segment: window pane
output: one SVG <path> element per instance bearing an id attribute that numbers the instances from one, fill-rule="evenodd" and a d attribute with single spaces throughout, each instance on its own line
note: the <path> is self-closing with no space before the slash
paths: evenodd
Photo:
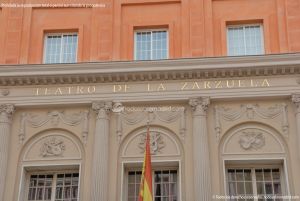
<path id="1" fill-rule="evenodd" d="M 227 30 L 227 51 L 229 56 L 244 55 L 253 55 L 262 54 L 264 53 L 263 49 L 262 30 L 262 26 L 260 25 L 242 25 L 240 26 L 228 27 Z"/>
<path id="2" fill-rule="evenodd" d="M 255 170 L 256 176 L 256 180 L 259 181 L 263 181 L 263 173 L 262 169 L 257 169 Z"/>
<path id="3" fill-rule="evenodd" d="M 281 184 L 277 182 L 275 182 L 274 185 L 274 194 L 279 195 L 281 195 L 282 191 L 281 193 Z"/>
<path id="4" fill-rule="evenodd" d="M 244 183 L 245 182 L 237 182 L 237 194 L 242 195 L 244 195 L 245 194 Z"/>
<path id="5" fill-rule="evenodd" d="M 56 199 L 62 199 L 63 197 L 63 187 L 57 187 L 56 190 Z"/>
<path id="6" fill-rule="evenodd" d="M 28 200 L 29 201 L 33 201 L 40 200 L 47 201 L 51 199 L 51 194 L 52 188 L 51 190 L 53 175 L 31 175 L 29 183 Z"/>
<path id="7" fill-rule="evenodd" d="M 62 59 L 61 63 L 72 63 L 76 62 L 77 46 L 77 34 L 74 34 L 70 35 L 64 35 L 63 38 L 63 43 L 62 41 L 63 47 Z"/>
<path id="8" fill-rule="evenodd" d="M 140 188 L 141 172 L 142 171 L 132 171 L 128 172 L 128 182 L 127 186 L 128 190 L 128 200 L 137 201 L 138 197 L 138 195 Z"/>
<path id="9" fill-rule="evenodd" d="M 154 196 L 155 200 L 177 200 L 177 170 L 163 170 L 161 171 L 155 171 L 154 180 Z M 156 37 L 163 37 L 163 35 L 159 36 Z"/>
<path id="10" fill-rule="evenodd" d="M 260 180 L 261 181 L 257 182 L 257 190 L 258 194 L 265 195 L 273 196 L 277 195 L 281 195 L 280 173 L 279 169 L 269 169 L 265 168 L 267 169 L 257 169 L 256 172 L 256 178 Z"/>
<path id="11" fill-rule="evenodd" d="M 153 178 L 153 187 L 154 185 L 153 192 L 154 200 L 162 200 L 173 201 L 177 201 L 177 194 L 178 190 L 177 183 L 177 170 L 156 170 L 158 171 L 154 171 Z M 128 182 L 127 186 L 128 190 L 128 200 L 132 200 L 137 201 L 138 197 L 140 182 L 141 172 L 139 171 L 130 171 L 128 174 Z M 132 182 L 134 181 L 133 177 L 137 178 L 136 179 L 135 182 L 135 186 Z"/>
<path id="12" fill-rule="evenodd" d="M 271 174 L 271 169 L 264 169 L 264 180 L 267 181 L 272 181 Z"/>
<path id="13" fill-rule="evenodd" d="M 280 176 L 279 169 L 272 169 L 272 173 L 273 181 L 279 181 L 280 180 Z"/>
<path id="14" fill-rule="evenodd" d="M 55 197 L 56 201 L 63 201 L 68 200 L 77 201 L 78 199 L 78 186 L 79 174 L 77 173 L 70 173 L 66 174 L 59 174 L 57 175 L 56 190 L 56 195 Z"/>
<path id="15" fill-rule="evenodd" d="M 227 170 L 228 180 L 228 189 L 229 195 L 242 195 L 240 196 L 248 195 L 252 195 L 253 193 L 252 184 L 251 169 L 229 169 Z"/>
<path id="16" fill-rule="evenodd" d="M 260 194 L 265 194 L 264 187 L 264 186 L 263 182 L 257 182 L 257 193 Z"/>
<path id="17" fill-rule="evenodd" d="M 245 184 L 246 190 L 245 188 L 246 192 L 245 194 L 250 195 L 254 194 L 253 193 L 253 189 L 252 184 L 253 186 L 252 182 L 246 182 Z"/>
<path id="18" fill-rule="evenodd" d="M 47 63 L 72 63 L 76 62 L 77 58 L 77 34 L 59 34 L 55 35 L 47 35 L 45 41 L 44 58 L 44 62 Z"/>
<path id="19" fill-rule="evenodd" d="M 136 32 L 135 35 L 135 42 L 134 40 L 135 46 L 135 59 L 138 60 L 148 60 L 165 59 L 167 58 L 168 46 L 167 35 L 167 31 L 142 31 L 140 32 Z"/>
<path id="20" fill-rule="evenodd" d="M 266 194 L 273 194 L 272 182 L 269 182 L 265 183 L 265 190 Z"/>
<path id="21" fill-rule="evenodd" d="M 236 195 L 236 182 L 229 182 L 229 186 L 228 184 L 229 190 L 229 195 Z"/>

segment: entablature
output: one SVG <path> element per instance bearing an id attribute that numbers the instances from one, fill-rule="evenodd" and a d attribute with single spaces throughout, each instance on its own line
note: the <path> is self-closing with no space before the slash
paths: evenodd
<path id="1" fill-rule="evenodd" d="M 286 54 L 236 57 L 195 58 L 187 59 L 162 60 L 152 61 L 131 61 L 109 62 L 82 63 L 68 64 L 37 64 L 15 65 L 4 65 L 0 66 L 0 86 L 15 86 L 38 85 L 72 84 L 104 83 L 136 82 L 145 81 L 189 80 L 196 79 L 225 78 L 247 77 L 256 76 L 266 76 L 293 75 L 300 74 L 300 52 L 293 54 Z"/>

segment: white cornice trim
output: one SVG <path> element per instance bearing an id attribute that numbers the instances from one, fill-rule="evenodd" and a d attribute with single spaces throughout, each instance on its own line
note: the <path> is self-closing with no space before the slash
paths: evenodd
<path id="1" fill-rule="evenodd" d="M 165 80 L 200 79 L 234 77 L 260 76 L 277 75 L 300 74 L 300 53 L 295 53 L 291 54 L 266 55 L 256 56 L 226 57 L 204 58 L 180 59 L 168 60 L 146 61 L 131 61 L 109 62 L 80 63 L 72 64 L 38 64 L 16 65 L 0 65 L 0 85 L 4 86 L 15 85 L 36 85 L 59 84 L 84 83 L 98 83 L 138 81 Z"/>

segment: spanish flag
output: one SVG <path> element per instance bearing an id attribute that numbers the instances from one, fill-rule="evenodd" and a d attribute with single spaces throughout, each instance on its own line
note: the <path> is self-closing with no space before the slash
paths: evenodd
<path id="1" fill-rule="evenodd" d="M 146 145 L 145 149 L 143 167 L 141 180 L 139 196 L 138 201 L 153 201 L 152 190 L 152 171 L 151 162 L 150 143 L 150 137 L 149 128 L 148 126 L 146 137 Z"/>

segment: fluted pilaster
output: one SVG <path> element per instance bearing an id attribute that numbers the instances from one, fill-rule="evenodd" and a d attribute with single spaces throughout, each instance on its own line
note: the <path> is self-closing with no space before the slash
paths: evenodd
<path id="1" fill-rule="evenodd" d="M 109 145 L 108 147 L 109 141 L 109 113 L 112 107 L 112 102 L 95 102 L 92 104 L 92 108 L 97 114 L 95 131 L 94 140 L 93 156 L 92 173 L 91 196 L 91 201 L 108 201 L 108 173 Z"/>
<path id="2" fill-rule="evenodd" d="M 14 106 L 10 104 L 2 104 L 4 105 L 0 105 L 0 200 L 4 200 L 4 194 L 5 186 L 6 174 L 8 158 L 9 144 L 10 134 L 12 115 L 14 111 Z"/>
<path id="3" fill-rule="evenodd" d="M 300 145 L 299 147 L 300 143 L 300 94 L 295 94 L 293 95 L 292 96 L 292 102 L 295 104 L 296 108 L 295 113 L 296 117 L 297 131 L 298 147 L 298 156 L 300 159 Z"/>
<path id="4" fill-rule="evenodd" d="M 202 97 L 198 98 L 191 98 L 189 103 L 192 108 L 193 112 L 193 143 L 194 175 L 194 201 L 212 201 L 211 188 L 211 177 L 210 168 L 209 149 L 208 144 L 207 121 L 207 110 L 210 102 L 208 97 Z"/>

